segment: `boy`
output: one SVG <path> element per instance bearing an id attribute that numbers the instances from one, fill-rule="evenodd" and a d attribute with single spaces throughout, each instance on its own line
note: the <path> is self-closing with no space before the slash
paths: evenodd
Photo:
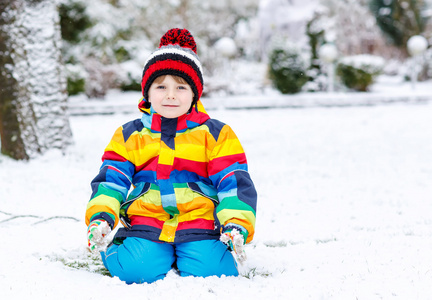
<path id="1" fill-rule="evenodd" d="M 173 265 L 181 276 L 238 276 L 237 263 L 229 250 L 237 251 L 240 259 L 244 259 L 242 245 L 252 240 L 254 234 L 257 194 L 247 169 L 246 157 L 239 141 L 230 127 L 208 116 L 199 100 L 203 89 L 202 67 L 197 55 L 195 40 L 187 29 L 170 29 L 161 39 L 159 48 L 151 54 L 144 67 L 142 83 L 143 98 L 138 107 L 143 113 L 142 118 L 130 122 L 117 129 L 102 158 L 103 163 L 99 173 L 91 183 L 93 192 L 86 211 L 86 223 L 88 227 L 88 243 L 91 251 L 103 247 L 107 235 L 120 221 L 125 226 L 117 231 L 111 244 L 101 255 L 104 264 L 111 274 L 128 283 L 152 282 L 164 278 Z M 132 184 L 134 189 L 129 193 Z"/>

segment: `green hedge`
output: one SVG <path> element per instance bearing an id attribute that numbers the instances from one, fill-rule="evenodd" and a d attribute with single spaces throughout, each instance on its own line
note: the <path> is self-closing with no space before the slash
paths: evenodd
<path id="1" fill-rule="evenodd" d="M 288 47 L 277 47 L 271 51 L 269 63 L 269 76 L 276 88 L 284 94 L 292 94 L 300 92 L 304 84 L 308 81 L 308 77 L 306 74 L 306 66 L 297 49 Z"/>
<path id="2" fill-rule="evenodd" d="M 381 73 L 384 66 L 384 62 L 383 58 L 377 56 L 367 55 L 358 55 L 354 56 L 345 57 L 338 62 L 336 70 L 336 73 L 339 77 L 342 83 L 347 87 L 354 90 L 359 91 L 367 91 L 370 85 L 373 84 L 377 76 Z"/>

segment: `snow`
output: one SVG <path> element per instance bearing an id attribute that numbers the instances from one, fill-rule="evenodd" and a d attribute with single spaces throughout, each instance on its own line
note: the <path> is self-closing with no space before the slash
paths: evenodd
<path id="1" fill-rule="evenodd" d="M 382 57 L 368 54 L 363 54 L 359 55 L 356 55 L 343 57 L 340 61 L 341 64 L 348 65 L 353 67 L 357 69 L 364 70 L 365 72 L 375 74 L 373 73 L 378 73 L 383 69 L 385 64 L 385 60 Z"/>
<path id="2" fill-rule="evenodd" d="M 248 259 L 240 269 L 242 277 L 181 278 L 172 270 L 165 279 L 151 284 L 129 285 L 104 274 L 100 260 L 87 252 L 84 213 L 90 194 L 90 182 L 99 170 L 103 150 L 118 126 L 141 115 L 135 108 L 126 114 L 72 116 L 70 120 L 75 143 L 65 156 L 55 150 L 29 162 L 15 161 L 0 155 L 0 200 L 0 235 L 4 244 L 0 249 L 0 298 L 5 299 L 87 299 L 120 298 L 166 299 L 173 296 L 177 299 L 426 299 L 432 294 L 432 261 L 430 253 L 432 244 L 432 187 L 430 180 L 432 173 L 432 103 L 426 101 L 385 105 L 335 107 L 306 106 L 301 109 L 280 108 L 258 109 L 214 109 L 209 111 L 211 116 L 231 125 L 242 142 L 248 157 L 249 165 L 259 196 L 255 240 L 245 248 Z M 378 93 L 393 95 L 410 93 L 409 88 L 397 83 L 390 89 L 381 81 L 374 89 Z M 117 100 L 134 95 L 116 93 Z M 417 86 L 431 92 L 430 84 Z M 107 104 L 102 101 L 91 101 L 94 106 Z M 315 95 L 328 102 L 324 94 Z M 363 97 L 374 94 L 362 93 Z"/>

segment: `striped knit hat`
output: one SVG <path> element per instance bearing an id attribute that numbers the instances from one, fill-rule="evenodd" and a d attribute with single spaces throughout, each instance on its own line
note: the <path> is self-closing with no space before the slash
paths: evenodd
<path id="1" fill-rule="evenodd" d="M 173 75 L 181 77 L 190 85 L 194 94 L 192 105 L 196 104 L 202 94 L 203 86 L 202 66 L 197 55 L 195 39 L 187 29 L 181 29 L 175 28 L 167 31 L 161 38 L 159 48 L 153 52 L 147 60 L 144 67 L 141 86 L 144 99 L 140 102 L 139 107 L 141 109 L 150 107 L 148 100 L 148 92 L 151 85 L 156 78 L 163 75 Z"/>

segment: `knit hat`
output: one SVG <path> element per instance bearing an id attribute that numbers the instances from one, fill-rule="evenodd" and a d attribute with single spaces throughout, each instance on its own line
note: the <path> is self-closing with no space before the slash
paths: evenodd
<path id="1" fill-rule="evenodd" d="M 144 67 L 141 86 L 144 99 L 139 104 L 139 109 L 149 108 L 148 95 L 149 89 L 154 80 L 158 77 L 164 75 L 172 75 L 182 77 L 191 87 L 194 94 L 192 105 L 196 104 L 202 95 L 203 85 L 202 67 L 199 59 L 197 55 L 195 40 L 189 31 L 185 29 L 174 28 L 167 31 L 161 38 L 159 48 L 153 52 L 147 60 Z"/>

